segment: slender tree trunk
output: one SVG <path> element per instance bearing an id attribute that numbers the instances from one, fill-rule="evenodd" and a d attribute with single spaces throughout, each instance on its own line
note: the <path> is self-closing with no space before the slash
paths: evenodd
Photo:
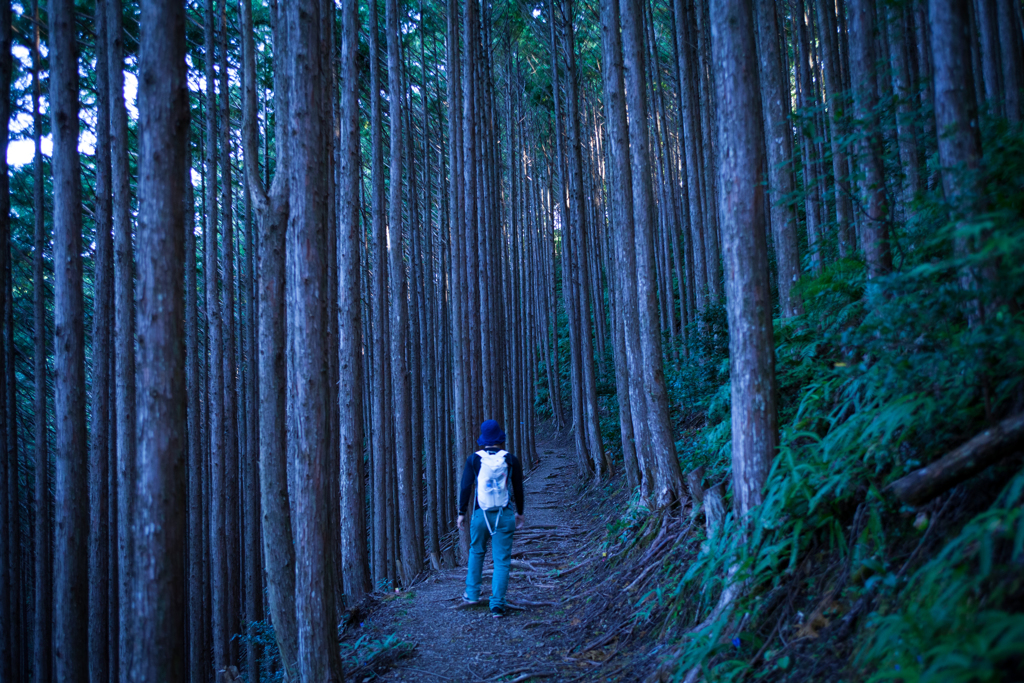
<path id="1" fill-rule="evenodd" d="M 953 217 L 959 220 L 970 217 L 983 205 L 982 189 L 979 183 L 978 170 L 981 160 L 981 144 L 977 116 L 970 93 L 972 88 L 972 75 L 969 61 L 968 0 L 929 0 L 929 11 L 931 46 L 934 59 L 934 92 L 937 129 L 942 132 L 938 139 L 938 150 L 944 194 L 952 207 Z M 957 237 L 956 248 L 958 255 L 965 256 L 973 247 L 967 238 Z M 961 286 L 969 290 L 975 286 L 975 277 L 971 270 L 965 269 L 961 276 Z M 970 314 L 972 319 L 978 317 L 975 312 Z"/>
<path id="2" fill-rule="evenodd" d="M 358 48 L 359 16 L 355 3 L 345 3 L 342 10 L 341 59 L 342 100 L 340 105 L 342 150 L 340 176 L 341 209 L 340 214 L 338 279 L 339 307 L 338 312 L 340 385 L 338 393 L 340 410 L 341 480 L 340 484 L 342 572 L 348 604 L 354 604 L 372 589 L 366 548 L 365 485 L 363 422 L 363 371 L 361 322 L 359 178 L 360 174 L 359 93 L 355 85 L 359 78 Z"/>
<path id="3" fill-rule="evenodd" d="M 287 67 L 289 40 L 280 4 L 272 12 L 274 52 L 284 65 L 274 70 L 275 114 L 275 138 L 277 142 L 277 169 L 269 194 L 259 173 L 255 86 L 256 82 L 251 0 L 242 0 L 241 8 L 244 92 L 243 111 L 243 144 L 246 175 L 256 208 L 258 229 L 258 361 L 259 467 L 260 507 L 262 514 L 263 563 L 266 574 L 268 603 L 286 680 L 299 681 L 298 658 L 298 632 L 295 603 L 295 559 L 288 484 L 285 389 L 285 229 L 288 216 L 288 180 L 289 146 L 286 133 L 289 120 L 289 83 L 291 77 Z"/>
<path id="4" fill-rule="evenodd" d="M 1022 43 L 1021 26 L 1019 18 L 1019 6 L 1015 12 L 1013 0 L 998 0 L 998 21 L 1002 68 L 1002 80 L 1004 91 L 1005 113 L 1007 119 L 1015 123 L 1020 122 L 1024 113 L 1024 106 L 1022 100 L 1024 84 L 1024 57 L 1022 53 Z"/>
<path id="5" fill-rule="evenodd" d="M 217 165 L 217 111 L 215 63 L 214 1 L 207 0 L 205 12 L 206 82 L 206 163 L 207 176 L 206 199 L 207 224 L 204 233 L 206 244 L 204 259 L 206 298 L 208 365 L 209 452 L 211 476 L 210 527 L 210 574 L 214 673 L 226 669 L 229 663 L 228 598 L 228 563 L 225 533 L 227 499 L 225 461 L 224 371 L 222 337 L 222 309 L 219 295 Z"/>
<path id="6" fill-rule="evenodd" d="M 52 656 L 52 608 L 53 574 L 49 460 L 47 414 L 47 355 L 46 346 L 47 332 L 45 299 L 44 252 L 48 237 L 44 216 L 43 154 L 36 152 L 33 166 L 34 247 L 33 262 L 34 332 L 34 369 L 35 517 L 35 562 L 33 652 L 33 672 L 35 682 L 50 683 L 53 675 Z M 32 62 L 33 82 L 33 130 L 35 150 L 41 150 L 42 118 L 40 110 L 39 47 L 40 37 L 38 0 L 33 0 L 32 9 L 34 20 Z M 0 108 L 10 99 L 0 97 Z M 10 26 L 10 22 L 2 21 L 0 26 Z M 8 117 L 0 116 L 1 121 L 8 121 Z M 116 585 L 110 588 L 116 594 Z"/>
<path id="7" fill-rule="evenodd" d="M 640 388 L 639 360 L 642 355 L 639 342 L 636 285 L 633 275 L 636 271 L 634 241 L 631 170 L 629 160 L 629 133 L 626 115 L 618 2 L 606 2 L 601 4 L 603 71 L 602 69 L 608 142 L 611 228 L 615 237 L 615 261 L 611 279 L 614 307 L 616 388 L 619 399 L 623 455 L 628 484 L 632 489 L 640 485 L 645 495 L 647 490 L 641 474 L 643 453 L 642 441 L 643 425 L 637 422 L 639 417 L 646 414 L 645 400 Z"/>
<path id="8" fill-rule="evenodd" d="M 789 126 L 783 99 L 789 96 L 788 79 L 783 71 L 778 42 L 779 26 L 775 0 L 756 0 L 757 23 L 759 36 L 760 80 L 764 119 L 764 134 L 767 150 L 771 204 L 771 225 L 776 258 L 778 290 L 782 315 L 787 318 L 802 314 L 803 308 L 800 299 L 791 288 L 799 280 L 800 268 L 797 240 L 796 211 L 789 198 L 794 188 L 791 164 L 792 152 Z"/>
<path id="9" fill-rule="evenodd" d="M 568 239 L 572 240 L 572 256 L 577 268 L 570 276 L 579 295 L 576 326 L 580 351 L 579 365 L 581 372 L 585 424 L 576 426 L 585 430 L 587 445 L 594 473 L 600 482 L 602 473 L 611 475 L 611 462 L 604 450 L 598 423 L 599 419 L 594 368 L 594 344 L 591 330 L 589 274 L 586 249 L 588 227 L 585 209 L 586 203 L 583 178 L 582 144 L 580 128 L 579 95 L 576 70 L 575 43 L 573 28 L 574 11 L 571 0 L 562 0 L 564 43 L 567 62 L 566 79 L 567 89 L 566 116 L 568 128 L 569 164 L 571 201 Z"/>
<path id="10" fill-rule="evenodd" d="M 238 640 L 234 636 L 240 631 L 239 618 L 241 613 L 239 500 L 240 478 L 238 436 L 238 404 L 236 366 L 235 269 L 235 244 L 231 150 L 231 112 L 229 90 L 229 65 L 227 31 L 227 0 L 221 0 L 219 18 L 220 97 L 218 103 L 220 110 L 220 145 L 222 250 L 221 273 L 222 279 L 221 320 L 223 335 L 223 348 L 221 352 L 223 365 L 223 414 L 224 448 L 223 454 L 224 472 L 223 488 L 225 520 L 223 532 L 227 565 L 226 602 L 227 617 L 226 625 L 229 642 L 227 663 L 232 666 L 238 663 Z"/>
<path id="11" fill-rule="evenodd" d="M 826 0 L 816 0 L 819 26 L 819 36 L 824 57 L 823 62 L 829 112 L 828 117 L 831 134 L 836 213 L 836 220 L 838 228 L 840 255 L 844 257 L 852 254 L 855 249 L 854 237 L 851 231 L 853 220 L 848 173 L 848 160 L 843 141 L 845 134 L 845 113 L 843 103 L 843 90 L 840 59 L 836 43 L 838 39 L 834 32 L 835 13 Z"/>
<path id="12" fill-rule="evenodd" d="M 643 384 L 646 397 L 648 425 L 653 458 L 655 462 L 652 497 L 655 506 L 665 507 L 679 501 L 682 488 L 682 480 L 668 416 L 668 399 L 663 376 L 661 341 L 658 333 L 654 274 L 654 204 L 650 173 L 650 149 L 647 131 L 646 74 L 643 51 L 641 0 L 622 0 L 620 4 L 629 137 L 632 183 L 632 193 L 635 233 L 637 298 L 639 305 L 640 339 L 642 350 Z"/>
<path id="13" fill-rule="evenodd" d="M 186 541 L 186 399 L 183 315 L 185 174 L 189 124 L 189 106 L 185 59 L 185 6 L 158 0 L 142 0 L 139 75 L 139 294 L 138 321 L 139 336 L 138 415 L 143 428 L 138 431 L 137 573 L 132 595 L 138 630 L 131 635 L 134 649 L 132 678 L 136 680 L 183 680 L 185 676 L 185 556 L 181 551 Z"/>
<path id="14" fill-rule="evenodd" d="M 860 241 L 865 254 L 869 278 L 876 278 L 892 271 L 892 257 L 889 243 L 888 224 L 891 220 L 883 171 L 881 130 L 877 115 L 878 99 L 875 35 L 877 20 L 874 0 L 851 0 L 851 44 L 853 65 L 858 74 L 858 85 L 853 88 L 854 114 L 860 128 L 859 159 L 861 170 L 861 193 L 866 209 Z"/>
<path id="15" fill-rule="evenodd" d="M 92 683 L 103 683 L 110 680 L 108 625 L 109 613 L 109 531 L 108 527 L 110 399 L 111 334 L 113 318 L 112 276 L 113 272 L 112 242 L 109 73 L 103 68 L 96 70 L 97 93 L 96 102 L 97 115 L 96 126 L 97 145 L 95 198 L 96 250 L 94 273 L 94 293 L 91 403 L 92 419 L 89 464 L 90 515 L 89 558 L 89 677 Z M 101 0 L 95 5 L 96 64 L 106 64 L 108 48 L 106 2 Z"/>
<path id="16" fill-rule="evenodd" d="M 808 49 L 808 39 L 805 21 L 806 17 L 803 0 L 794 0 L 794 19 L 797 23 L 796 34 L 798 57 L 797 71 L 798 75 L 797 99 L 799 127 L 803 134 L 800 144 L 803 185 L 807 242 L 812 274 L 820 275 L 823 263 L 820 203 L 823 197 L 819 192 L 820 172 L 820 157 L 816 153 L 817 121 L 812 106 L 818 101 L 811 85 L 811 76 L 812 66 Z"/>
<path id="17" fill-rule="evenodd" d="M 903 198 L 904 206 L 908 206 L 922 189 L 920 181 L 918 143 L 914 128 L 914 107 L 907 53 L 908 48 L 905 15 L 905 9 L 886 5 L 889 33 L 889 57 L 892 68 L 892 86 L 896 102 L 897 135 L 900 163 L 903 176 Z"/>
<path id="18" fill-rule="evenodd" d="M 760 502 L 778 440 L 775 398 L 774 349 L 763 196 L 759 178 L 762 161 L 760 96 L 758 92 L 753 13 L 750 0 L 711 0 L 712 45 L 715 64 L 716 93 L 721 100 L 718 108 L 720 157 L 719 178 L 721 189 L 720 204 L 726 272 L 726 291 L 729 326 L 732 421 L 732 459 L 735 506 L 738 517 L 744 520 Z"/>
<path id="19" fill-rule="evenodd" d="M 81 246 L 82 237 L 80 160 L 78 150 L 79 118 L 79 86 L 73 3 L 68 0 L 52 0 L 49 5 L 50 109 L 53 141 L 54 252 L 55 274 L 55 333 L 56 495 L 54 592 L 61 597 L 54 610 L 55 676 L 57 680 L 74 680 L 84 676 L 88 666 L 88 570 L 87 559 L 88 519 L 86 407 L 84 360 L 84 327 Z"/>
<path id="20" fill-rule="evenodd" d="M 191 133 L 186 151 L 185 178 L 185 294 L 186 380 L 188 435 L 188 579 L 187 594 L 188 616 L 187 628 L 188 638 L 188 680 L 192 683 L 204 681 L 206 656 L 204 641 L 204 630 L 207 614 L 204 608 L 204 553 L 202 472 L 204 465 L 201 428 L 199 350 L 198 336 L 199 331 L 195 221 L 195 205 L 192 181 Z"/>
<path id="21" fill-rule="evenodd" d="M 122 678 L 131 672 L 129 634 L 133 633 L 133 616 L 130 595 L 134 572 L 134 490 L 136 478 L 135 407 L 135 324 L 134 301 L 134 250 L 132 244 L 131 198 L 129 179 L 128 134 L 127 113 L 124 97 L 124 55 L 122 11 L 122 0 L 108 0 L 109 83 L 111 100 L 112 186 L 113 195 L 115 330 L 116 388 L 118 487 L 119 588 L 119 670 Z"/>
<path id="22" fill-rule="evenodd" d="M 387 495 L 387 436 L 388 414 L 385 389 L 385 375 L 387 371 L 387 356 L 383 351 L 386 343 L 384 306 L 386 297 L 384 211 L 383 140 L 380 88 L 380 56 L 379 35 L 380 29 L 377 8 L 378 0 L 370 0 L 368 23 L 370 63 L 371 137 L 371 203 L 373 246 L 372 310 L 373 356 L 371 380 L 373 384 L 372 447 L 374 516 L 373 521 L 373 580 L 377 586 L 387 578 L 387 549 L 390 538 L 387 534 L 387 508 L 384 502 Z"/>
<path id="23" fill-rule="evenodd" d="M 14 507 L 10 492 L 15 491 L 18 478 L 17 464 L 9 462 L 6 446 L 8 431 L 11 427 L 7 422 L 7 391 L 0 389 L 0 443 L 5 451 L 0 457 L 0 489 L 4 495 L 4 500 L 0 502 L 0 680 L 13 680 L 17 669 L 14 646 L 19 635 L 15 630 L 14 612 L 17 608 L 14 589 L 16 566 L 15 561 L 17 539 L 13 532 Z M 9 138 L 10 98 L 12 71 L 12 48 L 11 5 L 9 0 L 0 4 L 0 99 L 0 138 L 6 147 Z M 10 191 L 7 161 L 5 157 L 0 162 L 0 273 L 6 273 L 10 227 Z M 4 285 L 0 297 L 0 313 L 12 305 Z M 0 347 L 0 377 L 6 378 L 7 374 L 4 369 L 5 355 Z M 76 53 L 72 51 L 59 57 L 77 64 Z M 71 82 L 60 86 L 51 85 L 51 95 L 61 87 L 71 87 Z M 83 616 L 88 596 L 81 595 Z M 54 182 L 54 197 L 56 202 L 58 188 Z M 74 128 L 75 138 L 78 130 L 76 117 Z M 77 102 L 76 98 L 74 113 L 77 118 Z M 77 98 L 77 78 L 74 85 Z M 55 128 L 63 122 L 55 121 Z M 82 569 L 86 569 L 84 559 Z"/>
<path id="24" fill-rule="evenodd" d="M 288 3 L 283 9 L 289 49 L 284 65 L 291 76 L 289 85 L 288 166 L 290 209 L 285 244 L 285 285 L 287 325 L 287 377 L 288 451 L 295 483 L 292 507 L 296 553 L 295 576 L 295 607 L 298 626 L 299 668 L 303 681 L 341 681 L 340 663 L 332 622 L 335 612 L 330 597 L 327 526 L 327 470 L 329 390 L 322 363 L 326 352 L 327 281 L 326 212 L 321 198 L 326 188 L 325 176 L 328 133 L 321 121 L 323 82 L 319 66 L 321 7 L 317 0 Z"/>
<path id="25" fill-rule="evenodd" d="M 390 118 L 390 187 L 388 230 L 388 246 L 391 292 L 391 334 L 390 343 L 392 384 L 394 400 L 395 459 L 397 483 L 399 490 L 398 504 L 401 529 L 401 578 L 403 586 L 410 586 L 422 563 L 421 552 L 416 543 L 414 499 L 412 488 L 418 484 L 413 479 L 411 425 L 411 389 L 409 380 L 407 285 L 404 261 L 404 228 L 402 216 L 403 133 L 402 88 L 398 0 L 387 0 L 387 30 Z"/>

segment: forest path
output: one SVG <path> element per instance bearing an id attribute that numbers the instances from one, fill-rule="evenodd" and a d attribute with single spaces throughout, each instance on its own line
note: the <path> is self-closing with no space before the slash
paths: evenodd
<path id="1" fill-rule="evenodd" d="M 373 681 L 462 681 L 466 682 L 548 680 L 624 680 L 621 673 L 604 673 L 606 665 L 572 653 L 585 637 L 564 604 L 565 586 L 579 577 L 572 567 L 581 566 L 581 554 L 587 538 L 604 530 L 585 491 L 581 492 L 570 444 L 555 435 L 541 439 L 538 434 L 537 450 L 541 463 L 524 478 L 526 526 L 515 533 L 507 600 L 512 607 L 504 618 L 493 618 L 485 602 L 490 593 L 490 546 L 486 552 L 480 605 L 462 607 L 460 599 L 465 586 L 466 570 L 461 567 L 434 572 L 408 592 L 391 597 L 367 619 L 364 628 L 373 639 L 393 634 L 400 640 L 415 643 L 415 650 Z"/>

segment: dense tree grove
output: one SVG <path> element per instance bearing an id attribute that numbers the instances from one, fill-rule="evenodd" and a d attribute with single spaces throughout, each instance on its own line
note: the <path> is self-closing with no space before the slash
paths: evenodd
<path id="1" fill-rule="evenodd" d="M 465 561 L 468 536 L 456 530 L 458 479 L 483 419 L 498 419 L 526 471 L 540 463 L 539 431 L 570 434 L 576 476 L 595 493 L 623 482 L 622 518 L 607 529 L 609 546 L 632 534 L 651 545 L 643 578 L 630 618 L 661 626 L 615 638 L 671 642 L 650 664 L 665 678 L 738 680 L 756 670 L 780 680 L 852 680 L 903 667 L 908 680 L 1016 680 L 1024 652 L 1024 478 L 1020 456 L 1024 435 L 1024 26 L 1021 0 L 0 0 L 0 308 L 4 324 L 0 368 L 0 681 L 276 681 L 343 681 L 353 655 L 339 645 L 354 609 Z M 688 524 L 668 546 L 650 530 L 678 519 Z M 835 646 L 812 650 L 820 631 Z"/>

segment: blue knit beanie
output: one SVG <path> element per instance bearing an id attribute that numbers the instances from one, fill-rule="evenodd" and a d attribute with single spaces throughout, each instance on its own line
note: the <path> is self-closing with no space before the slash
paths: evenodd
<path id="1" fill-rule="evenodd" d="M 477 441 L 478 445 L 485 446 L 504 443 L 506 439 L 506 435 L 497 421 L 492 419 L 482 422 L 480 429 L 480 435 Z"/>

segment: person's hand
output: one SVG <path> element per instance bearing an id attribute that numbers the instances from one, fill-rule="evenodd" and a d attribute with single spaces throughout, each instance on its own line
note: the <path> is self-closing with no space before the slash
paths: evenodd
<path id="1" fill-rule="evenodd" d="M 462 529 L 464 521 L 464 516 L 460 514 L 457 518 L 457 527 L 460 531 Z"/>
<path id="2" fill-rule="evenodd" d="M 525 519 L 524 515 L 520 514 L 515 514 L 515 527 L 517 530 L 525 525 Z"/>

